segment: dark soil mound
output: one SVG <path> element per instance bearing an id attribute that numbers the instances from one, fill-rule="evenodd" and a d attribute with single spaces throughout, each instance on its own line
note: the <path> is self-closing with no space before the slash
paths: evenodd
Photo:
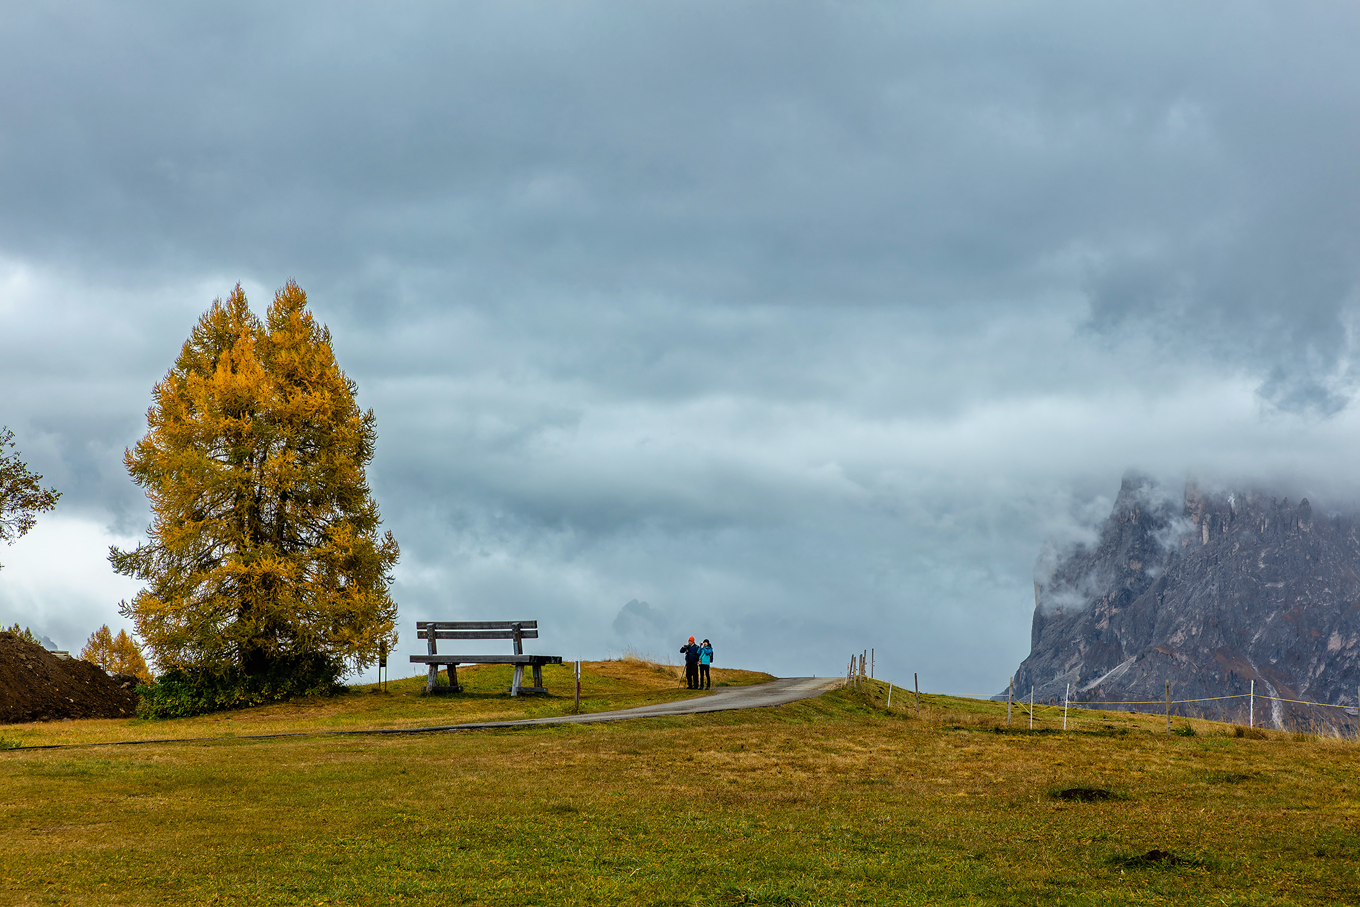
<path id="1" fill-rule="evenodd" d="M 0 724 L 69 718 L 107 718 L 132 717 L 136 709 L 135 679 L 121 676 L 115 679 L 89 661 L 60 659 L 41 647 L 7 632 L 0 632 Z"/>

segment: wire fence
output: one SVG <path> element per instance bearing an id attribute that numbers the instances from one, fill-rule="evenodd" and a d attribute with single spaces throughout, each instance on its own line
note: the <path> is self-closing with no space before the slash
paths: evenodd
<path id="1" fill-rule="evenodd" d="M 1100 720 L 1068 715 L 1071 710 L 1099 711 L 1110 708 L 1155 715 L 1146 707 L 1161 707 L 1170 733 L 1172 718 L 1192 718 L 1238 724 L 1243 717 L 1248 728 L 1258 728 L 1257 704 L 1268 710 L 1272 704 L 1302 706 L 1302 714 L 1283 715 L 1271 709 L 1268 725 L 1276 730 L 1300 731 L 1360 739 L 1360 719 L 1360 706 L 1318 702 L 1256 692 L 1254 679 L 1247 692 L 1212 696 L 1173 699 L 1170 694 L 1171 683 L 1166 681 L 1166 695 L 1160 699 L 1132 700 L 1072 700 L 1070 684 L 1062 702 L 1035 701 L 1033 688 L 1028 698 L 1015 699 L 1012 681 L 1011 695 L 1006 698 L 1008 725 L 1012 708 L 1019 708 L 1033 726 L 1034 716 L 1040 712 L 1062 712 L 1064 730 L 1069 721 Z M 874 650 L 870 648 L 849 658 L 844 686 L 859 688 L 873 679 Z M 913 699 L 906 707 L 920 714 L 919 676 L 913 673 L 913 689 L 899 688 Z M 1213 702 L 1213 714 L 1189 715 L 1187 707 Z M 1244 704 L 1246 714 L 1233 715 L 1221 706 L 1234 701 Z M 890 709 L 896 684 L 887 683 L 887 704 Z M 1181 707 L 1174 716 L 1172 708 L 1177 706 Z"/>
<path id="2" fill-rule="evenodd" d="M 1322 703 L 1263 694 L 1232 694 L 1223 696 L 1162 700 L 1126 700 L 1071 701 L 1060 704 L 1045 702 L 1034 702 L 1035 711 L 1062 710 L 1066 704 L 1075 709 L 1098 711 L 1107 706 L 1173 706 L 1229 700 L 1245 700 L 1249 702 L 1266 703 L 1274 702 L 1300 705 L 1312 709 L 1336 710 L 1348 717 L 1355 717 L 1358 712 L 1357 707 L 1352 705 Z M 1175 714 L 1174 717 L 1214 720 L 1204 715 Z M 1017 706 L 1029 706 L 1029 700 L 1013 700 Z M 1260 723 L 1252 721 L 1252 727 Z"/>

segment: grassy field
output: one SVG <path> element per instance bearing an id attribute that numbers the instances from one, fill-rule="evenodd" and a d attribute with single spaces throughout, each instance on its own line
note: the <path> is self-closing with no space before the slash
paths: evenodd
<path id="1" fill-rule="evenodd" d="M 0 902 L 15 904 L 1019 904 L 1327 904 L 1360 902 L 1357 744 L 1296 734 L 1251 732 L 1179 718 L 1171 735 L 1160 717 L 1073 711 L 1064 733 L 1060 711 L 1043 713 L 1032 733 L 1021 711 L 1007 729 L 1004 704 L 923 695 L 920 717 L 899 689 L 888 712 L 881 683 L 779 708 L 597 725 L 396 737 L 313 737 L 0 753 Z"/>
<path id="2" fill-rule="evenodd" d="M 512 699 L 506 695 L 513 669 L 508 664 L 460 667 L 458 674 L 463 694 L 424 696 L 425 675 L 391 680 L 381 692 L 376 685 L 356 686 L 339 696 L 297 700 L 260 707 L 182 719 L 150 721 L 121 719 L 50 722 L 0 726 L 0 747 L 82 744 L 174 738 L 231 737 L 258 734 L 347 731 L 365 728 L 415 728 L 459 723 L 545 717 L 575 713 L 572 665 L 544 666 L 543 677 L 549 696 L 528 695 Z M 684 688 L 683 669 L 630 658 L 598 662 L 582 662 L 582 713 L 613 710 L 704 695 Z M 712 679 L 716 686 L 744 685 L 773 679 L 760 672 L 713 668 Z"/>

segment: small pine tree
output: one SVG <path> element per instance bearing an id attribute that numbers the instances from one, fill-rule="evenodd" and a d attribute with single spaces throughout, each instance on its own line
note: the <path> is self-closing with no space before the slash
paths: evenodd
<path id="1" fill-rule="evenodd" d="M 80 659 L 96 664 L 110 674 L 134 675 L 144 684 L 151 684 L 153 680 L 141 651 L 134 640 L 122 629 L 115 638 L 106 624 L 91 635 L 79 655 Z"/>
<path id="2" fill-rule="evenodd" d="M 6 630 L 23 640 L 35 645 L 41 646 L 40 640 L 32 632 L 30 628 L 26 627 L 22 627 L 16 622 Z"/>
<path id="3" fill-rule="evenodd" d="M 355 401 L 356 386 L 336 365 L 329 331 L 306 310 L 306 294 L 291 280 L 276 296 L 263 323 L 252 314 L 239 284 L 226 302 L 216 301 L 199 321 L 167 376 L 155 387 L 146 436 L 124 457 L 128 471 L 150 498 L 153 515 L 148 542 L 131 551 L 109 550 L 114 569 L 149 584 L 121 609 L 170 681 L 212 691 L 205 707 L 218 707 L 327 689 L 346 673 L 374 662 L 382 645 L 394 645 L 396 608 L 387 590 L 399 549 L 390 532 L 379 535 L 380 515 L 367 486 L 365 470 L 373 455 L 377 427 L 373 413 L 360 411 Z"/>

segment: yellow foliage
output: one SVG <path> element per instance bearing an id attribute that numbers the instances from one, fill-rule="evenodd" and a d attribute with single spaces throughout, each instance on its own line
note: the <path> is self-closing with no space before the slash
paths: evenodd
<path id="1" fill-rule="evenodd" d="M 115 638 L 106 624 L 91 635 L 79 655 L 80 659 L 94 663 L 111 674 L 123 674 L 136 676 L 141 682 L 151 684 L 153 680 L 140 649 L 132 638 L 122 629 Z"/>
<path id="2" fill-rule="evenodd" d="M 162 669 L 263 676 L 286 664 L 319 664 L 335 678 L 375 661 L 381 644 L 394 645 L 396 608 L 386 589 L 400 549 L 390 532 L 379 535 L 380 515 L 367 486 L 365 470 L 373 455 L 377 428 L 373 411 L 362 412 L 355 401 L 356 385 L 337 367 L 328 330 L 307 311 L 305 293 L 291 280 L 276 296 L 263 322 L 252 314 L 239 284 L 225 303 L 217 299 L 197 323 L 170 372 L 154 388 L 147 433 L 124 457 L 130 475 L 147 492 L 153 513 L 148 542 L 131 551 L 110 550 L 115 569 L 149 584 L 122 608 Z"/>
<path id="3" fill-rule="evenodd" d="M 61 494 L 52 488 L 42 489 L 39 483 L 43 477 L 30 472 L 18 453 L 6 453 L 4 448 L 14 449 L 13 432 L 4 426 L 0 426 L 0 541 L 11 543 L 28 532 L 34 524 L 38 513 L 52 510 Z"/>

